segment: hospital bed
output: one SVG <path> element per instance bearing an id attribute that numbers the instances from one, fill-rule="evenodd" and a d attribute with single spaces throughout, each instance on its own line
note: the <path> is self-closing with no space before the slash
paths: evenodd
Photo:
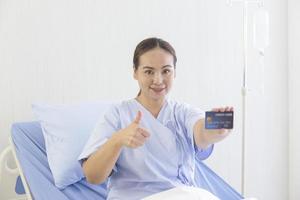
<path id="1" fill-rule="evenodd" d="M 31 200 L 31 199 L 42 200 L 54 199 L 57 200 L 78 200 L 89 199 L 102 200 L 106 199 L 107 192 L 106 187 L 106 183 L 99 185 L 94 185 L 90 184 L 84 179 L 62 190 L 58 189 L 54 184 L 53 178 L 47 161 L 47 157 L 45 149 L 45 145 L 41 127 L 39 122 L 31 122 L 13 123 L 11 131 L 11 145 L 17 164 L 20 176 L 22 181 L 17 181 L 17 187 L 21 188 L 24 194 L 24 199 Z M 241 200 L 243 197 L 201 161 L 198 158 L 196 169 L 195 179 L 198 186 L 209 191 L 217 196 L 222 200 Z"/>

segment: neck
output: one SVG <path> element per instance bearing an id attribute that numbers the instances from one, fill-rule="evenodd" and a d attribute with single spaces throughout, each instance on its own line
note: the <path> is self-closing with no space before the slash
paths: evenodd
<path id="1" fill-rule="evenodd" d="M 140 95 L 136 97 L 136 100 L 144 106 L 147 110 L 151 112 L 153 116 L 157 117 L 165 101 L 165 98 L 164 98 L 157 100 L 152 100 L 148 98 L 147 98 L 142 94 L 140 94 Z"/>

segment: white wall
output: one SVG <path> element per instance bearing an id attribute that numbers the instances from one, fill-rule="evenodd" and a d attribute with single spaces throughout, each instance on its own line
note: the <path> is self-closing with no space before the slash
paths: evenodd
<path id="1" fill-rule="evenodd" d="M 157 0 L 147 1 L 136 0 L 132 1 L 103 0 L 99 1 L 59 0 L 44 1 L 34 0 L 8 0 L 0 2 L 0 119 L 0 151 L 8 144 L 8 137 L 11 124 L 17 121 L 33 120 L 29 105 L 34 101 L 42 101 L 54 103 L 66 103 L 102 99 L 125 99 L 134 97 L 138 89 L 132 78 L 132 56 L 135 44 L 146 37 L 155 36 L 165 38 L 175 46 L 179 58 L 176 81 L 171 97 L 199 106 L 204 109 L 222 105 L 233 105 L 235 109 L 235 129 L 230 137 L 216 146 L 214 153 L 207 162 L 213 169 L 236 189 L 241 192 L 241 115 L 242 58 L 242 7 L 239 3 L 229 6 L 226 0 L 210 1 L 176 1 L 172 0 L 162 1 Z M 270 10 L 271 26 L 271 45 L 266 53 L 266 69 L 265 78 L 266 92 L 264 96 L 257 92 L 260 84 L 255 78 L 259 69 L 256 52 L 250 44 L 249 49 L 249 87 L 254 91 L 248 95 L 246 159 L 246 196 L 255 196 L 261 199 L 287 199 L 287 99 L 287 65 L 286 2 L 282 0 L 266 1 L 266 7 Z M 250 6 L 249 21 L 257 6 Z M 249 40 L 251 40 L 252 25 L 249 25 Z"/>
<path id="2" fill-rule="evenodd" d="M 299 95 L 300 81 L 299 79 L 300 75 L 300 68 L 299 70 L 300 63 L 300 59 L 299 55 L 300 49 L 300 23 L 299 25 L 300 15 L 299 11 L 300 9 L 300 2 L 296 0 L 289 0 L 288 13 L 289 13 L 288 18 L 288 27 L 289 35 L 288 33 L 289 42 L 288 40 L 289 50 L 289 113 L 289 150 L 290 154 L 289 159 L 289 184 L 290 188 L 289 192 L 290 196 L 289 200 L 296 200 L 300 199 L 300 190 L 299 192 L 300 184 L 300 150 L 299 143 L 300 139 L 299 132 L 299 120 L 298 113 L 300 113 L 300 93 Z"/>
<path id="3" fill-rule="evenodd" d="M 288 67 L 287 56 L 287 1 L 272 0 L 274 1 L 265 1 L 265 6 L 269 12 L 270 18 L 270 44 L 265 51 L 265 72 L 264 76 L 265 94 L 263 95 L 255 89 L 260 87 L 260 66 L 257 62 L 259 56 L 256 50 L 250 48 L 249 63 L 249 85 L 250 89 L 254 88 L 254 92 L 250 92 L 248 103 L 249 106 L 248 111 L 247 135 L 246 142 L 247 147 L 246 166 L 246 193 L 253 194 L 258 194 L 259 199 L 288 199 L 288 115 L 287 110 L 288 106 L 287 71 Z M 277 191 L 281 191 L 279 194 Z"/>

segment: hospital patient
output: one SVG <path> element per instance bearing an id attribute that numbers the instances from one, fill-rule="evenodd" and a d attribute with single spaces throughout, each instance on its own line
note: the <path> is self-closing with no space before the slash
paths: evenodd
<path id="1" fill-rule="evenodd" d="M 108 199 L 137 200 L 161 192 L 167 193 L 170 198 L 173 191 L 186 195 L 187 199 L 191 199 L 191 195 L 198 199 L 203 199 L 201 195 L 211 194 L 211 199 L 218 199 L 210 193 L 201 193 L 199 188 L 191 192 L 195 185 L 194 175 L 195 169 L 195 157 L 202 153 L 207 155 L 211 153 L 214 143 L 221 141 L 231 132 L 227 129 L 209 130 L 204 129 L 204 115 L 202 111 L 187 104 L 177 102 L 167 98 L 176 76 L 176 56 L 174 48 L 166 41 L 156 38 L 149 38 L 140 42 L 135 49 L 133 60 L 133 77 L 139 83 L 140 91 L 136 97 L 122 102 L 112 107 L 98 123 L 79 158 L 83 161 L 82 165 L 87 181 L 94 184 L 102 183 L 108 179 Z M 216 111 L 233 111 L 233 107 L 223 107 L 212 109 Z"/>

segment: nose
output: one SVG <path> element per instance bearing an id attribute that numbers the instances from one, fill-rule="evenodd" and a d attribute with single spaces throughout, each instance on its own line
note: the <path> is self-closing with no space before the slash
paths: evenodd
<path id="1" fill-rule="evenodd" d="M 155 73 L 154 77 L 153 78 L 153 83 L 158 85 L 162 83 L 163 81 L 163 75 L 162 77 L 161 73 Z"/>

